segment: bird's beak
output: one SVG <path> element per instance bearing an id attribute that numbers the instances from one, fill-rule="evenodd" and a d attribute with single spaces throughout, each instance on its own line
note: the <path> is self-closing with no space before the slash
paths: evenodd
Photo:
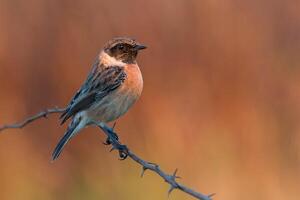
<path id="1" fill-rule="evenodd" d="M 135 52 L 136 51 L 142 50 L 147 48 L 145 45 L 137 44 L 134 48 Z"/>

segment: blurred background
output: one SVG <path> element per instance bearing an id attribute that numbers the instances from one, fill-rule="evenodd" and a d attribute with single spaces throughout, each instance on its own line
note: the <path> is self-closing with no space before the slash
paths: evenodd
<path id="1" fill-rule="evenodd" d="M 206 194 L 217 193 L 214 199 L 231 200 L 299 199 L 300 179 L 300 28 L 299 1 L 264 1 L 254 0 L 236 1 L 196 0 L 108 1 L 85 0 L 87 1 L 0 0 L 0 83 L 1 87 L 0 110 L 0 125 L 19 121 L 46 108 L 66 106 L 70 99 L 85 79 L 96 56 L 106 41 L 116 36 L 131 36 L 150 47 L 139 55 L 138 61 L 144 76 L 144 91 L 139 101 L 125 116 L 118 120 L 116 129 L 122 141 L 142 158 L 160 164 L 163 169 L 171 173 L 177 167 L 182 183 Z M 54 114 L 20 129 L 0 132 L 0 199 L 24 200 L 101 199 L 141 199 L 146 200 L 167 199 L 168 186 L 156 175 L 149 172 L 141 180 L 139 166 L 129 159 L 119 162 L 117 152 L 109 153 L 109 148 L 101 144 L 105 139 L 104 135 L 98 128 L 87 128 L 67 145 L 60 158 L 55 163 L 50 163 L 50 157 L 53 149 L 67 127 L 59 125 L 58 116 Z M 173 200 L 194 199 L 179 191 L 174 191 L 169 198 Z"/>

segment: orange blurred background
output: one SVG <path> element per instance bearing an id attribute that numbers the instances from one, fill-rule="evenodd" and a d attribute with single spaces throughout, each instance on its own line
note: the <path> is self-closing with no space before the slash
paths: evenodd
<path id="1" fill-rule="evenodd" d="M 0 0 L 0 83 L 1 87 L 0 110 L 0 125 L 15 122 L 44 109 L 56 106 L 65 106 L 86 77 L 97 54 L 105 42 L 115 36 L 131 36 L 150 47 L 139 55 L 138 61 L 144 76 L 144 89 L 142 97 L 130 111 L 118 121 L 116 130 L 123 142 L 142 158 L 160 164 L 163 169 L 171 173 L 177 167 L 183 183 L 206 194 L 217 193 L 214 199 L 231 200 L 299 199 L 300 177 L 300 26 L 299 1 L 249 1 L 182 0 L 122 1 L 88 1 Z M 48 118 L 37 121 L 21 129 L 4 131 L 0 135 L 0 199 L 25 200 L 76 199 L 141 199 L 146 200 L 167 199 L 168 186 L 156 175 L 149 172 L 141 179 L 139 166 L 129 159 L 119 162 L 117 152 L 109 153 L 109 148 L 101 144 L 106 139 L 98 128 L 87 128 L 67 145 L 60 158 L 55 163 L 50 163 L 51 152 L 66 129 L 66 125 L 60 127 L 57 114 Z M 169 198 L 173 200 L 194 199 L 179 191 L 174 191 Z"/>

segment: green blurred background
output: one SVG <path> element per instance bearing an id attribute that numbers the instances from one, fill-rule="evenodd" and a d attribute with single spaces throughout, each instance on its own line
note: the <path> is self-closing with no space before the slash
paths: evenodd
<path id="1" fill-rule="evenodd" d="M 130 111 L 118 121 L 116 129 L 124 143 L 144 159 L 159 163 L 168 173 L 178 168 L 183 183 L 206 194 L 216 193 L 215 200 L 234 200 L 299 199 L 300 183 L 300 45 L 300 1 L 268 1 L 252 0 L 238 1 L 194 0 L 110 1 L 88 0 L 84 1 L 72 0 L 61 1 L 31 0 L 0 0 L 0 83 L 1 87 L 0 110 L 0 124 L 15 122 L 48 107 L 65 106 L 84 80 L 95 57 L 105 42 L 115 36 L 131 36 L 150 47 L 139 55 L 138 61 L 144 76 L 144 89 L 142 97 Z M 51 152 L 67 127 L 60 125 L 56 114 L 47 119 L 35 122 L 22 129 L 5 131 L 0 134 L 0 199 L 24 200 L 81 199 L 141 199 L 146 200 L 167 199 L 168 186 L 155 174 L 148 172 L 142 180 L 140 176 L 141 168 L 129 159 L 120 163 L 116 152 L 110 154 L 107 147 L 102 145 L 104 134 L 96 128 L 87 128 L 68 144 L 59 160 L 50 164 Z M 187 200 L 192 198 L 176 190 L 169 198 L 173 200 Z"/>

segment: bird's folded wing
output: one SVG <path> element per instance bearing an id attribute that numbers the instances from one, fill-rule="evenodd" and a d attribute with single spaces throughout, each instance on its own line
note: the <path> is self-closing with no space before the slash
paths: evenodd
<path id="1" fill-rule="evenodd" d="M 88 108 L 96 102 L 101 101 L 102 98 L 106 96 L 111 92 L 118 88 L 124 81 L 126 78 L 126 74 L 123 67 L 117 66 L 113 66 L 107 67 L 99 66 L 98 62 L 94 64 L 93 68 L 85 82 L 72 99 L 65 112 L 61 116 L 62 121 L 61 124 L 63 124 L 66 120 L 75 115 L 75 114 Z"/>

